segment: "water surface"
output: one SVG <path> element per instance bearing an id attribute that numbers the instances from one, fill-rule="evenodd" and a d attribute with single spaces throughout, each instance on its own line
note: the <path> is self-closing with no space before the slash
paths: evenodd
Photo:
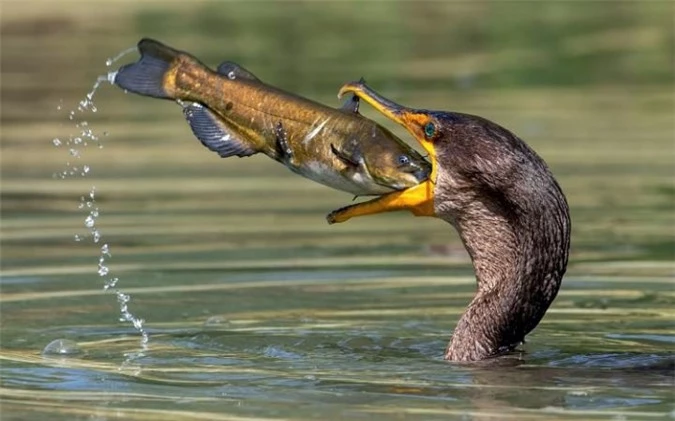
<path id="1" fill-rule="evenodd" d="M 502 3 L 374 3 L 266 3 L 265 7 L 201 2 L 193 9 L 177 3 L 160 7 L 142 2 L 85 7 L 3 6 L 2 165 L 0 402 L 3 420 L 112 420 L 407 419 L 620 420 L 672 418 L 675 344 L 673 273 L 673 68 L 664 51 L 672 51 L 672 4 L 658 3 L 609 8 L 580 3 L 575 6 Z M 551 165 L 570 201 L 574 226 L 571 264 L 558 299 L 520 351 L 501 359 L 474 365 L 449 364 L 441 359 L 453 327 L 476 289 L 470 262 L 456 234 L 444 222 L 392 213 L 327 227 L 323 216 L 352 198 L 296 176 L 265 157 L 220 160 L 196 143 L 175 104 L 125 95 L 110 87 L 96 92 L 97 113 L 76 114 L 101 134 L 103 147 L 81 147 L 81 159 L 50 143 L 77 130 L 67 115 L 107 68 L 103 62 L 145 34 L 193 51 L 213 66 L 225 59 L 238 60 L 264 80 L 335 106 L 338 85 L 363 75 L 378 90 L 403 103 L 476 113 L 500 122 L 525 138 Z M 119 277 L 118 287 L 131 297 L 129 309 L 144 320 L 151 339 L 145 347 L 131 324 L 121 321 L 116 295 L 102 288 L 109 277 Z M 101 243 L 94 244 L 84 223 L 88 211 L 77 206 L 95 185 Z M 57 338 L 76 342 L 77 352 L 69 355 L 42 355 L 43 348 Z M 92 166 L 87 177 L 52 178 L 66 163 Z M 101 244 L 109 244 L 108 276 L 98 276 Z M 363 112 L 407 136 L 364 107 Z M 288 28 L 290 22 L 303 22 L 301 31 Z"/>

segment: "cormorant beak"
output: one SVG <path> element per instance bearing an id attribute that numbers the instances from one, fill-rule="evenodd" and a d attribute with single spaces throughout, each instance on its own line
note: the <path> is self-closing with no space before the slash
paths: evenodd
<path id="1" fill-rule="evenodd" d="M 338 94 L 338 98 L 347 93 L 352 93 L 368 103 L 387 117 L 405 127 L 428 153 L 432 166 L 432 170 L 427 179 L 419 184 L 404 190 L 390 193 L 369 201 L 353 205 L 331 212 L 327 218 L 329 223 L 339 223 L 354 217 L 399 210 L 407 210 L 418 216 L 436 216 L 434 204 L 437 163 L 435 149 L 432 142 L 425 137 L 425 126 L 431 121 L 431 117 L 426 113 L 401 106 L 381 96 L 365 85 L 365 81 L 361 81 L 344 84 Z"/>
<path id="2" fill-rule="evenodd" d="M 354 94 L 372 106 L 385 116 L 406 128 L 425 150 L 429 154 L 433 168 L 432 175 L 435 175 L 436 161 L 436 155 L 433 143 L 426 138 L 424 132 L 425 125 L 430 122 L 430 117 L 428 113 L 402 106 L 382 96 L 366 85 L 362 78 L 360 81 L 347 83 L 340 88 L 338 95 L 339 98 L 348 93 Z"/>

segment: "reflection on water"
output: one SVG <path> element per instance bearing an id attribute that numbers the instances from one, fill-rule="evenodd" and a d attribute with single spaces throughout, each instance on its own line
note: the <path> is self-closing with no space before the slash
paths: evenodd
<path id="1" fill-rule="evenodd" d="M 13 2 L 2 10 L 2 260 L 0 401 L 3 419 L 37 420 L 320 419 L 657 419 L 672 416 L 675 337 L 672 250 L 673 199 L 671 142 L 673 130 L 671 3 L 582 4 L 544 3 L 371 2 L 197 3 L 155 6 L 141 1 L 130 4 L 77 3 L 77 7 Z M 393 213 L 329 228 L 323 215 L 352 199 L 298 177 L 263 157 L 222 161 L 201 148 L 173 104 L 124 95 L 104 84 L 96 94 L 97 109 L 83 129 L 111 133 L 100 141 L 104 148 L 82 148 L 77 170 L 89 166 L 86 176 L 52 180 L 51 174 L 63 170 L 64 150 L 50 143 L 57 136 L 63 143 L 73 128 L 65 109 L 79 102 L 98 75 L 106 73 L 105 60 L 147 34 L 202 56 L 212 66 L 225 59 L 237 60 L 269 82 L 337 107 L 336 92 L 341 83 L 364 75 L 375 88 L 402 103 L 483 114 L 523 135 L 551 164 L 571 202 L 574 225 L 572 266 L 552 310 L 518 353 L 472 366 L 447 364 L 441 357 L 454 325 L 476 289 L 468 259 L 457 236 L 444 223 Z M 102 266 L 132 298 L 135 312 L 146 320 L 151 339 L 144 350 L 132 326 L 118 321 L 119 306 L 112 294 L 103 293 L 99 262 L 103 244 L 110 245 Z M 102 243 L 72 241 L 87 215 L 76 207 L 94 184 L 100 215 L 93 226 L 106 236 Z M 41 352 L 57 339 L 75 342 L 78 353 Z"/>

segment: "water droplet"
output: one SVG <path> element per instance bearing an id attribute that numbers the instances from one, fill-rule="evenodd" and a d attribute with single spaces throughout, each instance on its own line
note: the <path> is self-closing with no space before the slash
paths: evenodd
<path id="1" fill-rule="evenodd" d="M 141 330 L 143 328 L 144 320 L 142 319 L 136 318 L 134 317 L 130 314 L 132 320 L 131 320 L 133 325 L 137 330 Z"/>
<path id="2" fill-rule="evenodd" d="M 105 266 L 101 265 L 102 266 L 99 266 L 98 272 L 99 276 L 103 277 L 109 274 L 109 268 Z"/>
<path id="3" fill-rule="evenodd" d="M 55 137 L 52 141 L 55 147 L 56 145 L 57 147 L 62 145 L 62 143 L 60 139 L 56 138 Z"/>
<path id="4" fill-rule="evenodd" d="M 230 80 L 234 80 L 236 77 L 235 73 L 233 72 L 235 71 L 230 71 L 227 75 Z"/>
<path id="5" fill-rule="evenodd" d="M 85 226 L 88 228 L 90 228 L 94 227 L 95 223 L 95 218 L 90 215 L 88 215 L 85 220 Z"/>
<path id="6" fill-rule="evenodd" d="M 48 344 L 43 350 L 42 353 L 44 355 L 73 355 L 78 354 L 82 352 L 78 344 L 74 341 L 66 339 L 56 339 Z"/>
<path id="7" fill-rule="evenodd" d="M 115 287 L 119 280 L 119 278 L 115 277 L 113 278 L 112 278 L 107 281 L 104 286 L 104 290 L 107 290 Z"/>

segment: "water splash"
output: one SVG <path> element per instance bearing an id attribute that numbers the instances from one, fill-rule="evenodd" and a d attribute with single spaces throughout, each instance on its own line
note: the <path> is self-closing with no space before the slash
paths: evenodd
<path id="1" fill-rule="evenodd" d="M 85 164 L 79 165 L 75 163 L 83 159 L 84 149 L 91 145 L 96 145 L 99 149 L 103 147 L 100 136 L 90 127 L 88 122 L 82 117 L 87 113 L 96 113 L 98 109 L 94 102 L 94 96 L 103 83 L 114 84 L 117 71 L 110 71 L 98 77 L 90 90 L 78 104 L 76 109 L 68 112 L 68 119 L 73 122 L 77 132 L 70 134 L 67 140 L 56 138 L 52 139 L 52 144 L 56 147 L 66 147 L 68 151 L 68 159 L 64 170 L 54 174 L 54 178 L 64 179 L 72 177 L 85 177 L 91 175 L 92 171 L 91 166 Z M 130 296 L 116 287 L 120 278 L 112 276 L 107 262 L 112 256 L 110 245 L 105 242 L 100 248 L 100 253 L 98 258 L 97 273 L 104 281 L 103 290 L 108 291 L 114 291 L 120 310 L 120 321 L 129 323 L 141 334 L 141 352 L 125 354 L 128 361 L 141 357 L 146 349 L 149 339 L 148 333 L 144 326 L 144 320 L 134 315 L 129 308 Z M 95 244 L 101 244 L 103 237 L 98 227 L 98 220 L 101 213 L 96 201 L 97 188 L 93 185 L 87 195 L 81 196 L 78 208 L 86 213 L 83 222 L 88 234 L 76 234 L 73 239 L 79 243 L 89 238 Z M 105 65 L 109 67 L 114 63 L 136 49 L 130 48 L 107 60 Z M 56 108 L 60 111 L 63 107 L 61 102 Z M 102 137 L 108 136 L 108 132 L 103 132 Z"/>
<path id="2" fill-rule="evenodd" d="M 109 67 L 113 64 L 118 61 L 125 56 L 136 51 L 138 47 L 131 47 L 125 50 L 124 50 L 115 56 L 111 58 L 108 58 L 105 63 L 107 67 Z"/>

